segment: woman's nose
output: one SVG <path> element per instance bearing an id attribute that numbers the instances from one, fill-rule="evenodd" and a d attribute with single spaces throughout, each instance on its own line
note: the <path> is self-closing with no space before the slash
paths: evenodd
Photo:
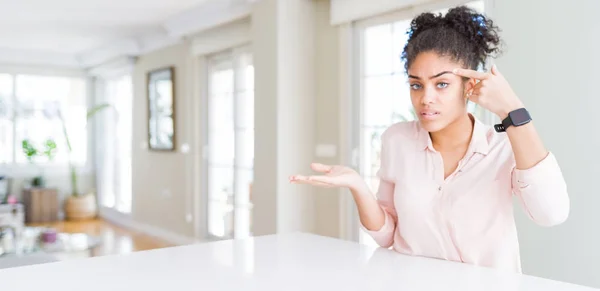
<path id="1" fill-rule="evenodd" d="M 435 102 L 436 100 L 437 99 L 435 90 L 430 89 L 426 87 L 424 89 L 423 95 L 421 99 L 422 104 L 430 104 Z"/>

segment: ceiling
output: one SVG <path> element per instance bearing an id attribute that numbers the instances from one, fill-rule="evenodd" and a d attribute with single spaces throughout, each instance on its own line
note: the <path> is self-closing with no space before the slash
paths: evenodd
<path id="1" fill-rule="evenodd" d="M 205 6 L 210 2 L 226 2 L 232 0 L 18 0 L 0 0 L 0 54 L 8 55 L 15 59 L 17 54 L 26 59 L 42 60 L 41 55 L 52 56 L 53 59 L 68 59 L 79 60 L 84 56 L 92 54 L 99 49 L 134 38 L 156 38 L 156 35 L 167 35 L 165 24 L 190 10 Z M 0 58 L 0 62 L 7 61 Z"/>

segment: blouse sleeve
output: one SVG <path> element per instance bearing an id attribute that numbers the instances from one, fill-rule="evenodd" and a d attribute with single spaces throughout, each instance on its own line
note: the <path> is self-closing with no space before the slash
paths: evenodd
<path id="1" fill-rule="evenodd" d="M 570 206 L 570 202 L 566 184 L 562 173 L 555 156 L 550 152 L 542 161 L 530 168 L 521 170 L 514 168 L 512 175 L 512 189 L 516 196 L 518 196 L 526 212 L 531 219 L 538 224 L 544 226 L 551 226 L 559 224 L 565 221 L 569 214 Z"/>

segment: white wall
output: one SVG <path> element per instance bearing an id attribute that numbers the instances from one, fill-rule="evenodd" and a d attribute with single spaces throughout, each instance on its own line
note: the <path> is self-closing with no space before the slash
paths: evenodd
<path id="1" fill-rule="evenodd" d="M 256 235 L 269 234 L 277 232 L 277 186 L 280 182 L 277 177 L 277 158 L 278 137 L 276 132 L 277 116 L 277 97 L 278 87 L 276 82 L 278 73 L 277 62 L 278 45 L 277 34 L 277 7 L 275 1 L 261 1 L 254 5 L 252 15 L 252 42 L 255 73 L 255 159 L 254 167 L 253 200 L 254 207 L 252 216 L 253 224 L 253 233 Z"/>
<path id="2" fill-rule="evenodd" d="M 184 152 L 180 150 L 183 144 L 189 145 L 191 150 L 198 149 L 193 143 L 192 121 L 194 112 L 192 110 L 192 82 L 191 75 L 193 60 L 187 43 L 183 43 L 160 50 L 139 57 L 132 76 L 134 93 L 133 107 L 132 176 L 133 201 L 132 206 L 132 217 L 135 222 L 171 232 L 178 235 L 190 237 L 194 236 L 192 184 L 193 179 L 190 174 L 193 167 L 192 152 Z M 148 128 L 147 73 L 152 70 L 168 66 L 174 66 L 176 143 L 174 152 L 164 152 L 152 151 L 148 149 Z"/>
<path id="3" fill-rule="evenodd" d="M 288 179 L 290 175 L 309 171 L 309 165 L 313 158 L 315 123 L 315 104 L 316 92 L 315 69 L 315 32 L 314 25 L 317 5 L 312 1 L 263 0 L 255 3 L 252 15 L 252 28 L 255 78 L 255 177 L 252 196 L 255 207 L 253 211 L 254 234 L 259 235 L 293 231 L 312 231 L 314 227 L 313 205 L 310 188 L 289 184 Z"/>
<path id="4" fill-rule="evenodd" d="M 600 26 L 597 20 L 600 9 L 600 1 L 592 0 L 561 1 L 557 0 L 534 1 L 496 0 L 493 10 L 495 20 L 503 30 L 502 35 L 506 42 L 506 54 L 497 61 L 499 69 L 508 79 L 531 113 L 535 124 L 548 148 L 557 156 L 567 182 L 571 199 L 571 214 L 566 224 L 553 228 L 542 228 L 529 221 L 521 211 L 517 211 L 517 217 L 524 273 L 587 285 L 600 287 L 600 215 L 598 208 L 600 201 L 596 184 L 600 173 L 598 166 L 600 162 L 600 135 L 597 130 L 600 123 L 597 112 L 600 105 L 597 86 L 600 75 L 600 37 L 597 32 Z"/>
<path id="5" fill-rule="evenodd" d="M 288 183 L 288 176 L 308 171 L 309 165 L 313 160 L 315 129 L 315 104 L 316 98 L 315 57 L 316 53 L 315 42 L 315 26 L 316 6 L 313 1 L 300 1 L 278 0 L 278 65 L 278 72 L 277 133 L 279 142 L 278 153 L 278 172 L 273 176 L 278 182 L 277 190 L 278 196 L 278 232 L 299 231 L 314 231 L 313 191 L 307 187 L 297 187 Z"/>
<path id="6" fill-rule="evenodd" d="M 330 25 L 330 1 L 294 1 L 284 0 L 280 1 L 261 1 L 254 6 L 252 18 L 252 37 L 255 69 L 256 105 L 255 183 L 253 187 L 254 217 L 254 230 L 255 235 L 300 230 L 335 237 L 341 237 L 339 191 L 308 186 L 290 185 L 287 179 L 292 174 L 311 174 L 310 163 L 314 161 L 329 164 L 341 163 L 339 136 L 340 127 L 339 82 L 339 28 Z M 315 154 L 316 145 L 332 145 L 338 150 L 334 155 L 322 157 Z"/>
<path id="7" fill-rule="evenodd" d="M 330 17 L 330 1 L 317 1 L 317 12 L 315 24 L 316 28 L 316 54 L 315 58 L 316 70 L 315 75 L 317 88 L 316 93 L 315 113 L 316 119 L 315 146 L 322 145 L 331 145 L 335 147 L 336 151 L 334 156 L 320 156 L 315 153 L 314 161 L 326 164 L 341 164 L 341 147 L 339 136 L 341 128 L 340 121 L 340 103 L 339 82 L 340 74 L 339 59 L 339 27 L 329 25 Z M 322 235 L 334 237 L 341 237 L 340 204 L 340 191 L 334 189 L 314 188 L 315 218 L 315 233 Z"/>

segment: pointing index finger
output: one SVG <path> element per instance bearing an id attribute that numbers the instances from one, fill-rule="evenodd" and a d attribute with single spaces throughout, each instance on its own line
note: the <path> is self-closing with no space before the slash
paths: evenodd
<path id="1" fill-rule="evenodd" d="M 483 80 L 488 79 L 489 75 L 488 73 L 480 72 L 474 70 L 457 68 L 453 70 L 453 73 L 457 75 L 469 78 Z"/>

